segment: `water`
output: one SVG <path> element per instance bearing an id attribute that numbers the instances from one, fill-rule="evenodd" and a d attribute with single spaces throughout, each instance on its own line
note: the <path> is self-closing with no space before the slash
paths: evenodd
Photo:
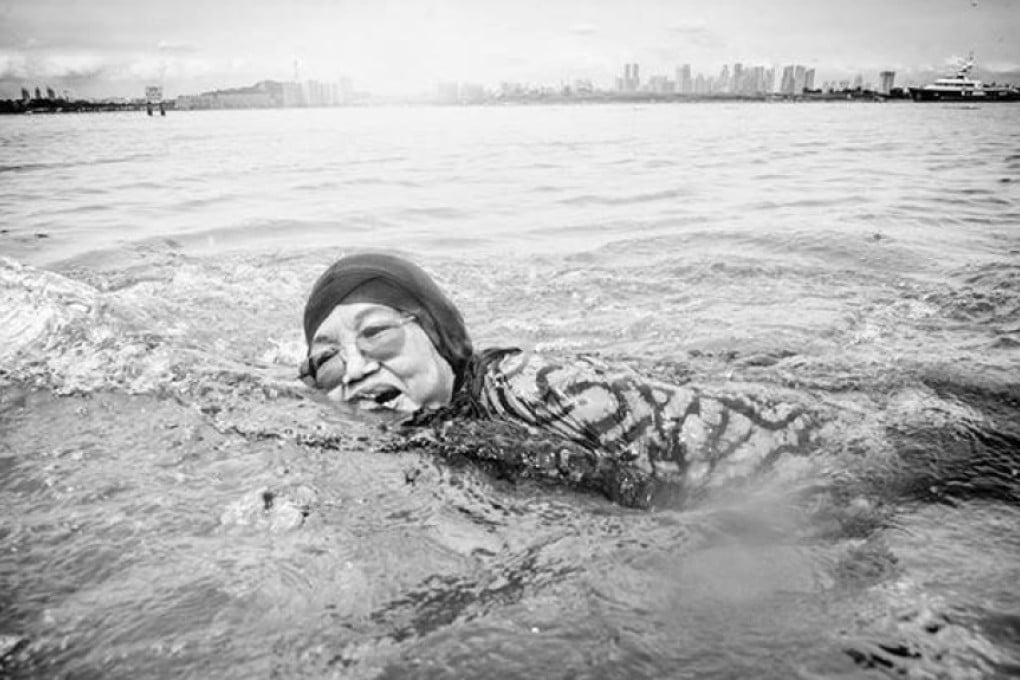
<path id="1" fill-rule="evenodd" d="M 16 677 L 701 677 L 1007 677 L 1020 671 L 1020 386 L 1020 106 L 695 104 L 691 105 L 357 109 L 44 116 L 0 118 L 0 616 L 0 673 Z M 824 451 L 778 476 L 683 507 L 644 512 L 623 509 L 591 494 L 493 478 L 481 469 L 408 448 L 384 429 L 312 399 L 293 379 L 303 348 L 299 322 L 305 295 L 318 273 L 339 255 L 365 248 L 395 249 L 425 266 L 461 307 L 477 346 L 517 344 L 555 355 L 589 351 L 663 377 L 809 402 L 828 417 Z"/>

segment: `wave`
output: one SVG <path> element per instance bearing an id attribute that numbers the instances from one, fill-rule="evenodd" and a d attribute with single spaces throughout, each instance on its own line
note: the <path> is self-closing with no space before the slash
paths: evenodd
<path id="1" fill-rule="evenodd" d="M 35 346 L 48 347 L 50 341 L 75 324 L 85 322 L 100 313 L 101 295 L 96 289 L 55 274 L 24 265 L 5 257 L 0 257 L 0 338 L 0 361 L 7 365 L 16 354 Z"/>
<path id="2" fill-rule="evenodd" d="M 671 200 L 690 196 L 692 192 L 688 189 L 668 189 L 662 191 L 633 194 L 621 196 L 615 196 L 587 194 L 560 199 L 558 202 L 563 204 L 583 206 L 590 205 L 631 205 Z"/>
<path id="3" fill-rule="evenodd" d="M 181 325 L 179 306 L 162 297 L 172 286 L 214 294 L 209 282 L 212 271 L 206 270 L 192 281 L 181 271 L 166 279 L 155 275 L 144 265 L 138 273 L 122 272 L 114 277 L 96 277 L 98 286 L 18 263 L 8 258 L 0 258 L 0 382 L 43 388 L 58 394 L 83 394 L 112 389 L 135 393 L 196 394 L 233 391 L 290 393 L 295 390 L 294 379 L 281 379 L 281 371 L 272 368 L 277 360 L 288 364 L 287 377 L 301 357 L 301 350 L 292 350 L 289 339 L 277 344 L 277 353 L 267 355 L 272 363 L 258 362 L 254 358 L 236 357 L 216 347 L 217 327 L 209 328 L 203 337 Z M 225 301 L 235 294 L 232 290 L 220 290 Z"/>
<path id="4" fill-rule="evenodd" d="M 52 170 L 110 164 L 127 163 L 146 160 L 156 157 L 150 153 L 136 153 L 121 156 L 105 158 L 100 157 L 94 158 L 85 158 L 79 161 L 72 161 L 64 160 L 48 162 L 41 161 L 37 162 L 5 164 L 0 164 L 0 173 L 15 173 Z"/>

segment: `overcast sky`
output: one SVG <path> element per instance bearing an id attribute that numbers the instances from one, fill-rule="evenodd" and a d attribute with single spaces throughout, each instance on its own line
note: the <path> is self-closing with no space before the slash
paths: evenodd
<path id="1" fill-rule="evenodd" d="M 0 96 L 14 96 L 21 85 L 52 87 L 85 96 L 119 95 L 140 96 L 143 85 L 163 83 L 169 96 L 214 88 L 246 85 L 265 78 L 292 79 L 296 66 L 301 79 L 337 80 L 349 76 L 359 89 L 380 93 L 432 91 L 438 81 L 463 81 L 494 85 L 504 80 L 553 85 L 583 77 L 609 88 L 627 61 L 641 64 L 641 75 L 672 74 L 677 64 L 690 63 L 695 71 L 716 75 L 723 63 L 778 65 L 800 63 L 817 68 L 816 82 L 861 73 L 873 83 L 880 69 L 896 70 L 898 84 L 944 69 L 947 63 L 972 51 L 984 75 L 1020 77 L 1020 0 L 290 0 L 0 0 Z"/>

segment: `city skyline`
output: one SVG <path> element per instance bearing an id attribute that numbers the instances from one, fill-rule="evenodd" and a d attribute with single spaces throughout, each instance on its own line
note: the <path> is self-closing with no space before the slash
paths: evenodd
<path id="1" fill-rule="evenodd" d="M 777 81 L 786 64 L 802 64 L 816 72 L 816 82 L 851 80 L 861 72 L 873 83 L 881 71 L 896 71 L 899 85 L 951 70 L 953 62 L 973 50 L 978 62 L 977 73 L 991 79 L 1020 81 L 1020 49 L 1010 37 L 1020 33 L 1020 15 L 1009 0 L 904 0 L 891 6 L 877 0 L 861 0 L 852 4 L 806 0 L 775 0 L 767 6 L 727 0 L 712 3 L 657 0 L 633 0 L 627 3 L 523 0 L 514 4 L 463 0 L 364 3 L 313 0 L 293 6 L 276 0 L 154 3 L 101 0 L 88 4 L 59 0 L 9 0 L 0 6 L 0 97 L 17 97 L 22 86 L 48 87 L 86 97 L 137 96 L 146 85 L 161 84 L 169 95 L 245 85 L 264 79 L 340 81 L 343 77 L 376 94 L 412 94 L 433 91 L 439 82 L 464 82 L 497 89 L 502 81 L 552 85 L 585 80 L 602 89 L 614 89 L 625 63 L 640 64 L 642 76 L 671 78 L 683 63 L 710 75 L 735 62 L 775 68 Z"/>
<path id="2" fill-rule="evenodd" d="M 415 103 L 488 103 L 501 101 L 625 100 L 637 97 L 653 97 L 660 101 L 685 97 L 719 97 L 760 98 L 768 96 L 791 97 L 832 94 L 893 95 L 896 72 L 884 71 L 877 75 L 879 86 L 859 73 L 852 79 L 815 83 L 815 70 L 800 64 L 787 65 L 781 68 L 739 63 L 724 64 L 718 75 L 704 74 L 686 64 L 676 67 L 673 77 L 657 74 L 642 78 L 638 63 L 625 63 L 613 86 L 604 88 L 585 78 L 553 86 L 504 80 L 495 88 L 475 83 L 450 81 L 437 83 L 434 92 L 402 97 L 379 97 L 370 92 L 356 89 L 350 79 L 342 78 L 339 82 L 262 80 L 248 86 L 220 88 L 203 92 L 166 95 L 161 86 L 146 86 L 144 96 L 81 99 L 49 88 L 22 86 L 17 100 L 24 106 L 38 105 L 44 101 L 134 105 L 170 101 L 178 109 L 319 107 L 392 102 Z"/>

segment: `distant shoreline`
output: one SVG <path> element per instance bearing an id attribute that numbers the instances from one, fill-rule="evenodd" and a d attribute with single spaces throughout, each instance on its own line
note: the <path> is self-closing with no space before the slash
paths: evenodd
<path id="1" fill-rule="evenodd" d="M 162 103 L 166 111 L 252 110 L 331 109 L 411 106 L 436 107 L 560 106 L 565 105 L 620 104 L 761 103 L 805 103 L 830 102 L 879 103 L 890 101 L 913 101 L 908 97 L 883 95 L 870 92 L 833 93 L 793 95 L 657 95 L 653 94 L 631 95 L 547 96 L 499 98 L 486 98 L 475 101 L 448 101 L 366 99 L 361 101 L 331 106 L 307 107 L 292 107 L 274 106 L 178 108 L 173 99 Z M 72 101 L 60 101 L 29 103 L 14 100 L 0 101 L 0 114 L 15 115 L 46 115 L 78 113 L 146 112 L 148 104 L 135 102 L 123 103 Z M 158 103 L 152 107 L 158 109 Z M 158 110 L 152 115 L 159 115 Z"/>

